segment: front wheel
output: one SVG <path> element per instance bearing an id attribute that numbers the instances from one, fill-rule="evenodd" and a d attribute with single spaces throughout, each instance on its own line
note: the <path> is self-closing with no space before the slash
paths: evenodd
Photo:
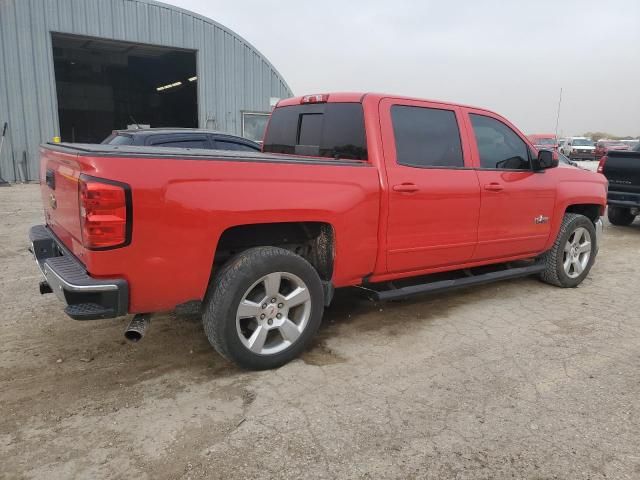
<path id="1" fill-rule="evenodd" d="M 260 247 L 247 250 L 235 256 L 215 275 L 206 298 L 203 316 L 204 329 L 210 343 L 221 355 L 244 368 L 255 370 L 275 368 L 288 362 L 299 355 L 309 343 L 319 326 L 323 314 L 324 296 L 321 281 L 316 271 L 305 259 L 286 250 L 274 247 Z"/>
<path id="2" fill-rule="evenodd" d="M 632 214 L 630 208 L 619 207 L 613 206 L 608 206 L 607 213 L 608 218 L 611 224 L 618 226 L 627 226 L 631 224 L 635 220 L 636 215 Z"/>
<path id="3" fill-rule="evenodd" d="M 596 233 L 594 225 L 588 218 L 582 215 L 567 212 L 564 217 L 560 230 L 552 249 L 545 253 L 543 260 L 547 267 L 541 274 L 541 279 L 546 283 L 565 288 L 578 286 L 588 274 L 594 262 L 598 249 L 596 242 Z"/>

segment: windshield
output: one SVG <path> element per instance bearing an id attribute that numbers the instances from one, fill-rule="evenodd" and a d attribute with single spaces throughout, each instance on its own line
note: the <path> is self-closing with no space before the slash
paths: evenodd
<path id="1" fill-rule="evenodd" d="M 106 139 L 101 143 L 111 145 L 132 145 L 134 141 L 133 137 L 129 135 L 121 134 L 112 134 Z"/>
<path id="2" fill-rule="evenodd" d="M 556 139 L 552 138 L 539 138 L 534 141 L 535 146 L 536 145 L 556 145 Z"/>
<path id="3" fill-rule="evenodd" d="M 573 139 L 572 143 L 573 143 L 574 146 L 593 146 L 594 144 L 591 140 L 585 139 Z"/>

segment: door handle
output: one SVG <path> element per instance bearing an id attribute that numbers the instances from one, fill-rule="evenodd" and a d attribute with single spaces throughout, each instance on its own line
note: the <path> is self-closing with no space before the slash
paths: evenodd
<path id="1" fill-rule="evenodd" d="M 502 185 L 498 183 L 492 183 L 484 185 L 484 189 L 490 191 L 501 191 L 504 189 L 503 185 Z"/>
<path id="2" fill-rule="evenodd" d="M 401 183 L 403 184 L 398 184 L 393 186 L 393 191 L 407 193 L 412 193 L 418 191 L 419 189 L 416 184 L 410 183 Z"/>

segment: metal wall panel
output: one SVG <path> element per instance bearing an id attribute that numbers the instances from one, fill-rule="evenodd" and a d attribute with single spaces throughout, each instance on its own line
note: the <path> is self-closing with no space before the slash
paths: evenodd
<path id="1" fill-rule="evenodd" d="M 241 135 L 241 111 L 269 111 L 269 97 L 285 98 L 292 95 L 290 88 L 271 64 L 253 46 L 237 35 L 214 21 L 188 11 L 152 0 L 0 0 L 0 130 L 5 121 L 10 123 L 0 160 L 0 176 L 9 181 L 23 180 L 20 173 L 28 171 L 29 180 L 38 180 L 38 145 L 59 135 L 59 131 L 51 32 L 91 36 L 122 41 L 197 50 L 199 121 L 201 127 L 218 129 Z M 26 156 L 27 166 L 20 165 Z M 14 176 L 14 162 L 18 173 Z"/>

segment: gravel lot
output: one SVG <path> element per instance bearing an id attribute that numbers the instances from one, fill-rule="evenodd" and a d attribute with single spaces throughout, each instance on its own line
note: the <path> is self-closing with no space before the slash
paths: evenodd
<path id="1" fill-rule="evenodd" d="M 606 242 L 590 276 L 579 289 L 563 290 L 528 279 L 484 286 L 434 297 L 377 305 L 350 291 L 342 292 L 327 314 L 315 347 L 302 358 L 274 372 L 242 372 L 222 360 L 208 345 L 197 317 L 171 314 L 156 316 L 146 339 L 136 346 L 123 343 L 124 319 L 80 323 L 66 318 L 55 296 L 38 294 L 39 272 L 26 249 L 28 226 L 42 221 L 37 185 L 0 188 L 0 455 L 0 478 L 150 478 L 275 478 L 640 479 L 640 294 L 640 221 L 628 228 L 606 227 Z"/>

